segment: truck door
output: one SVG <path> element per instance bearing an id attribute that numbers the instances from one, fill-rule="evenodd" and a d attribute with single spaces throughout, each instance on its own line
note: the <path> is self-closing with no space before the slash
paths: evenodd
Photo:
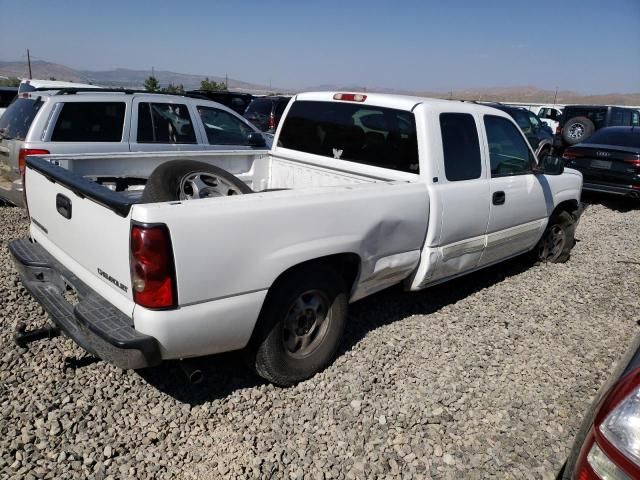
<path id="1" fill-rule="evenodd" d="M 490 175 L 489 187 L 490 211 L 485 250 L 480 261 L 480 265 L 487 265 L 528 250 L 538 241 L 546 224 L 547 208 L 543 186 L 533 172 L 533 168 L 536 163 L 535 157 L 522 134 L 511 120 L 500 116 L 484 115 L 483 121 L 486 133 L 486 150 L 488 154 Z"/>
<path id="2" fill-rule="evenodd" d="M 429 185 L 431 209 L 429 229 L 423 253 L 423 262 L 412 282 L 412 288 L 419 288 L 434 281 L 470 270 L 476 267 L 484 249 L 485 235 L 489 214 L 489 196 L 488 174 L 485 163 L 482 159 L 479 118 L 471 113 L 448 112 L 441 110 L 435 112 L 432 118 L 435 128 L 425 129 L 433 134 L 428 143 L 434 147 L 429 153 L 429 163 L 435 170 L 429 174 Z"/>

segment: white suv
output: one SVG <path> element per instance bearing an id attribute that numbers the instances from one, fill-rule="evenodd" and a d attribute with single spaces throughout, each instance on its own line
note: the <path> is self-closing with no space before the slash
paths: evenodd
<path id="1" fill-rule="evenodd" d="M 188 151 L 266 149 L 272 141 L 249 122 L 230 109 L 218 103 L 197 98 L 122 90 L 95 90 L 72 88 L 21 93 L 0 119 L 0 199 L 19 206 L 23 205 L 22 175 L 26 156 L 34 154 L 75 154 L 138 151 Z"/>

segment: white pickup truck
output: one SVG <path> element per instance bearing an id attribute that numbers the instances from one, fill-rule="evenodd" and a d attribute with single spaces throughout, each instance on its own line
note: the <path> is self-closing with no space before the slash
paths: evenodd
<path id="1" fill-rule="evenodd" d="M 580 213 L 581 174 L 549 156 L 540 165 L 521 131 L 508 114 L 479 104 L 389 95 L 322 92 L 297 94 L 287 107 L 269 152 L 128 153 L 77 158 L 67 156 L 27 157 L 26 194 L 31 221 L 30 238 L 15 240 L 9 245 L 24 284 L 62 330 L 85 349 L 123 368 L 142 368 L 169 359 L 183 359 L 244 348 L 257 373 L 275 384 L 290 385 L 311 376 L 333 361 L 347 318 L 348 304 L 401 281 L 407 290 L 419 290 L 530 251 L 543 261 L 561 262 L 568 259 Z M 78 293 L 74 302 L 64 298 L 69 289 Z"/>

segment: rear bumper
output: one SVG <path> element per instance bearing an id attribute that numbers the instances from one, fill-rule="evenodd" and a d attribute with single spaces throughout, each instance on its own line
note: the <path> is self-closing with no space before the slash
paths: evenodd
<path id="1" fill-rule="evenodd" d="M 131 319 L 100 296 L 54 258 L 41 246 L 26 239 L 18 239 L 9 243 L 9 249 L 24 286 L 29 292 L 42 306 L 56 325 L 80 346 L 89 352 L 118 367 L 125 369 L 136 369 L 157 365 L 162 361 L 158 342 L 154 337 L 143 334 L 134 329 Z M 64 297 L 68 285 L 72 286 L 78 296 L 79 301 L 74 305 Z"/>

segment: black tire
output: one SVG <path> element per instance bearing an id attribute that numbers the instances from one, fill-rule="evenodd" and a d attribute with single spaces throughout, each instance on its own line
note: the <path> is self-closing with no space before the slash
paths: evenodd
<path id="1" fill-rule="evenodd" d="M 562 132 L 562 138 L 566 144 L 573 145 L 581 142 L 587 139 L 595 130 L 595 125 L 588 117 L 578 116 L 570 119 L 564 124 Z"/>
<path id="2" fill-rule="evenodd" d="M 575 232 L 576 222 L 574 217 L 568 211 L 562 211 L 552 215 L 544 232 L 541 238 L 533 252 L 537 261 L 555 263 L 564 263 L 569 259 L 571 250 L 575 243 Z M 561 244 L 557 243 L 561 240 Z"/>
<path id="3" fill-rule="evenodd" d="M 329 365 L 335 356 L 341 341 L 347 317 L 348 304 L 347 293 L 343 278 L 333 269 L 323 266 L 315 266 L 309 268 L 293 271 L 274 285 L 268 295 L 259 318 L 249 354 L 249 362 L 259 375 L 270 382 L 280 386 L 290 386 L 309 378 Z M 309 352 L 299 350 L 295 352 L 290 349 L 296 338 L 302 338 L 291 334 L 287 328 L 295 314 L 298 303 L 310 292 L 321 292 L 326 298 L 326 314 L 318 326 L 315 326 L 319 315 L 315 315 L 309 335 L 316 332 L 314 339 L 308 346 Z M 296 320 L 299 328 L 306 317 L 302 315 L 303 319 Z"/>
<path id="4" fill-rule="evenodd" d="M 180 200 L 180 186 L 183 178 L 191 174 L 198 172 L 202 172 L 222 179 L 235 187 L 240 194 L 252 193 L 252 190 L 242 181 L 230 173 L 218 167 L 202 162 L 191 160 L 173 160 L 164 163 L 155 168 L 149 177 L 142 195 L 142 203 L 149 203 L 175 201 Z"/>

